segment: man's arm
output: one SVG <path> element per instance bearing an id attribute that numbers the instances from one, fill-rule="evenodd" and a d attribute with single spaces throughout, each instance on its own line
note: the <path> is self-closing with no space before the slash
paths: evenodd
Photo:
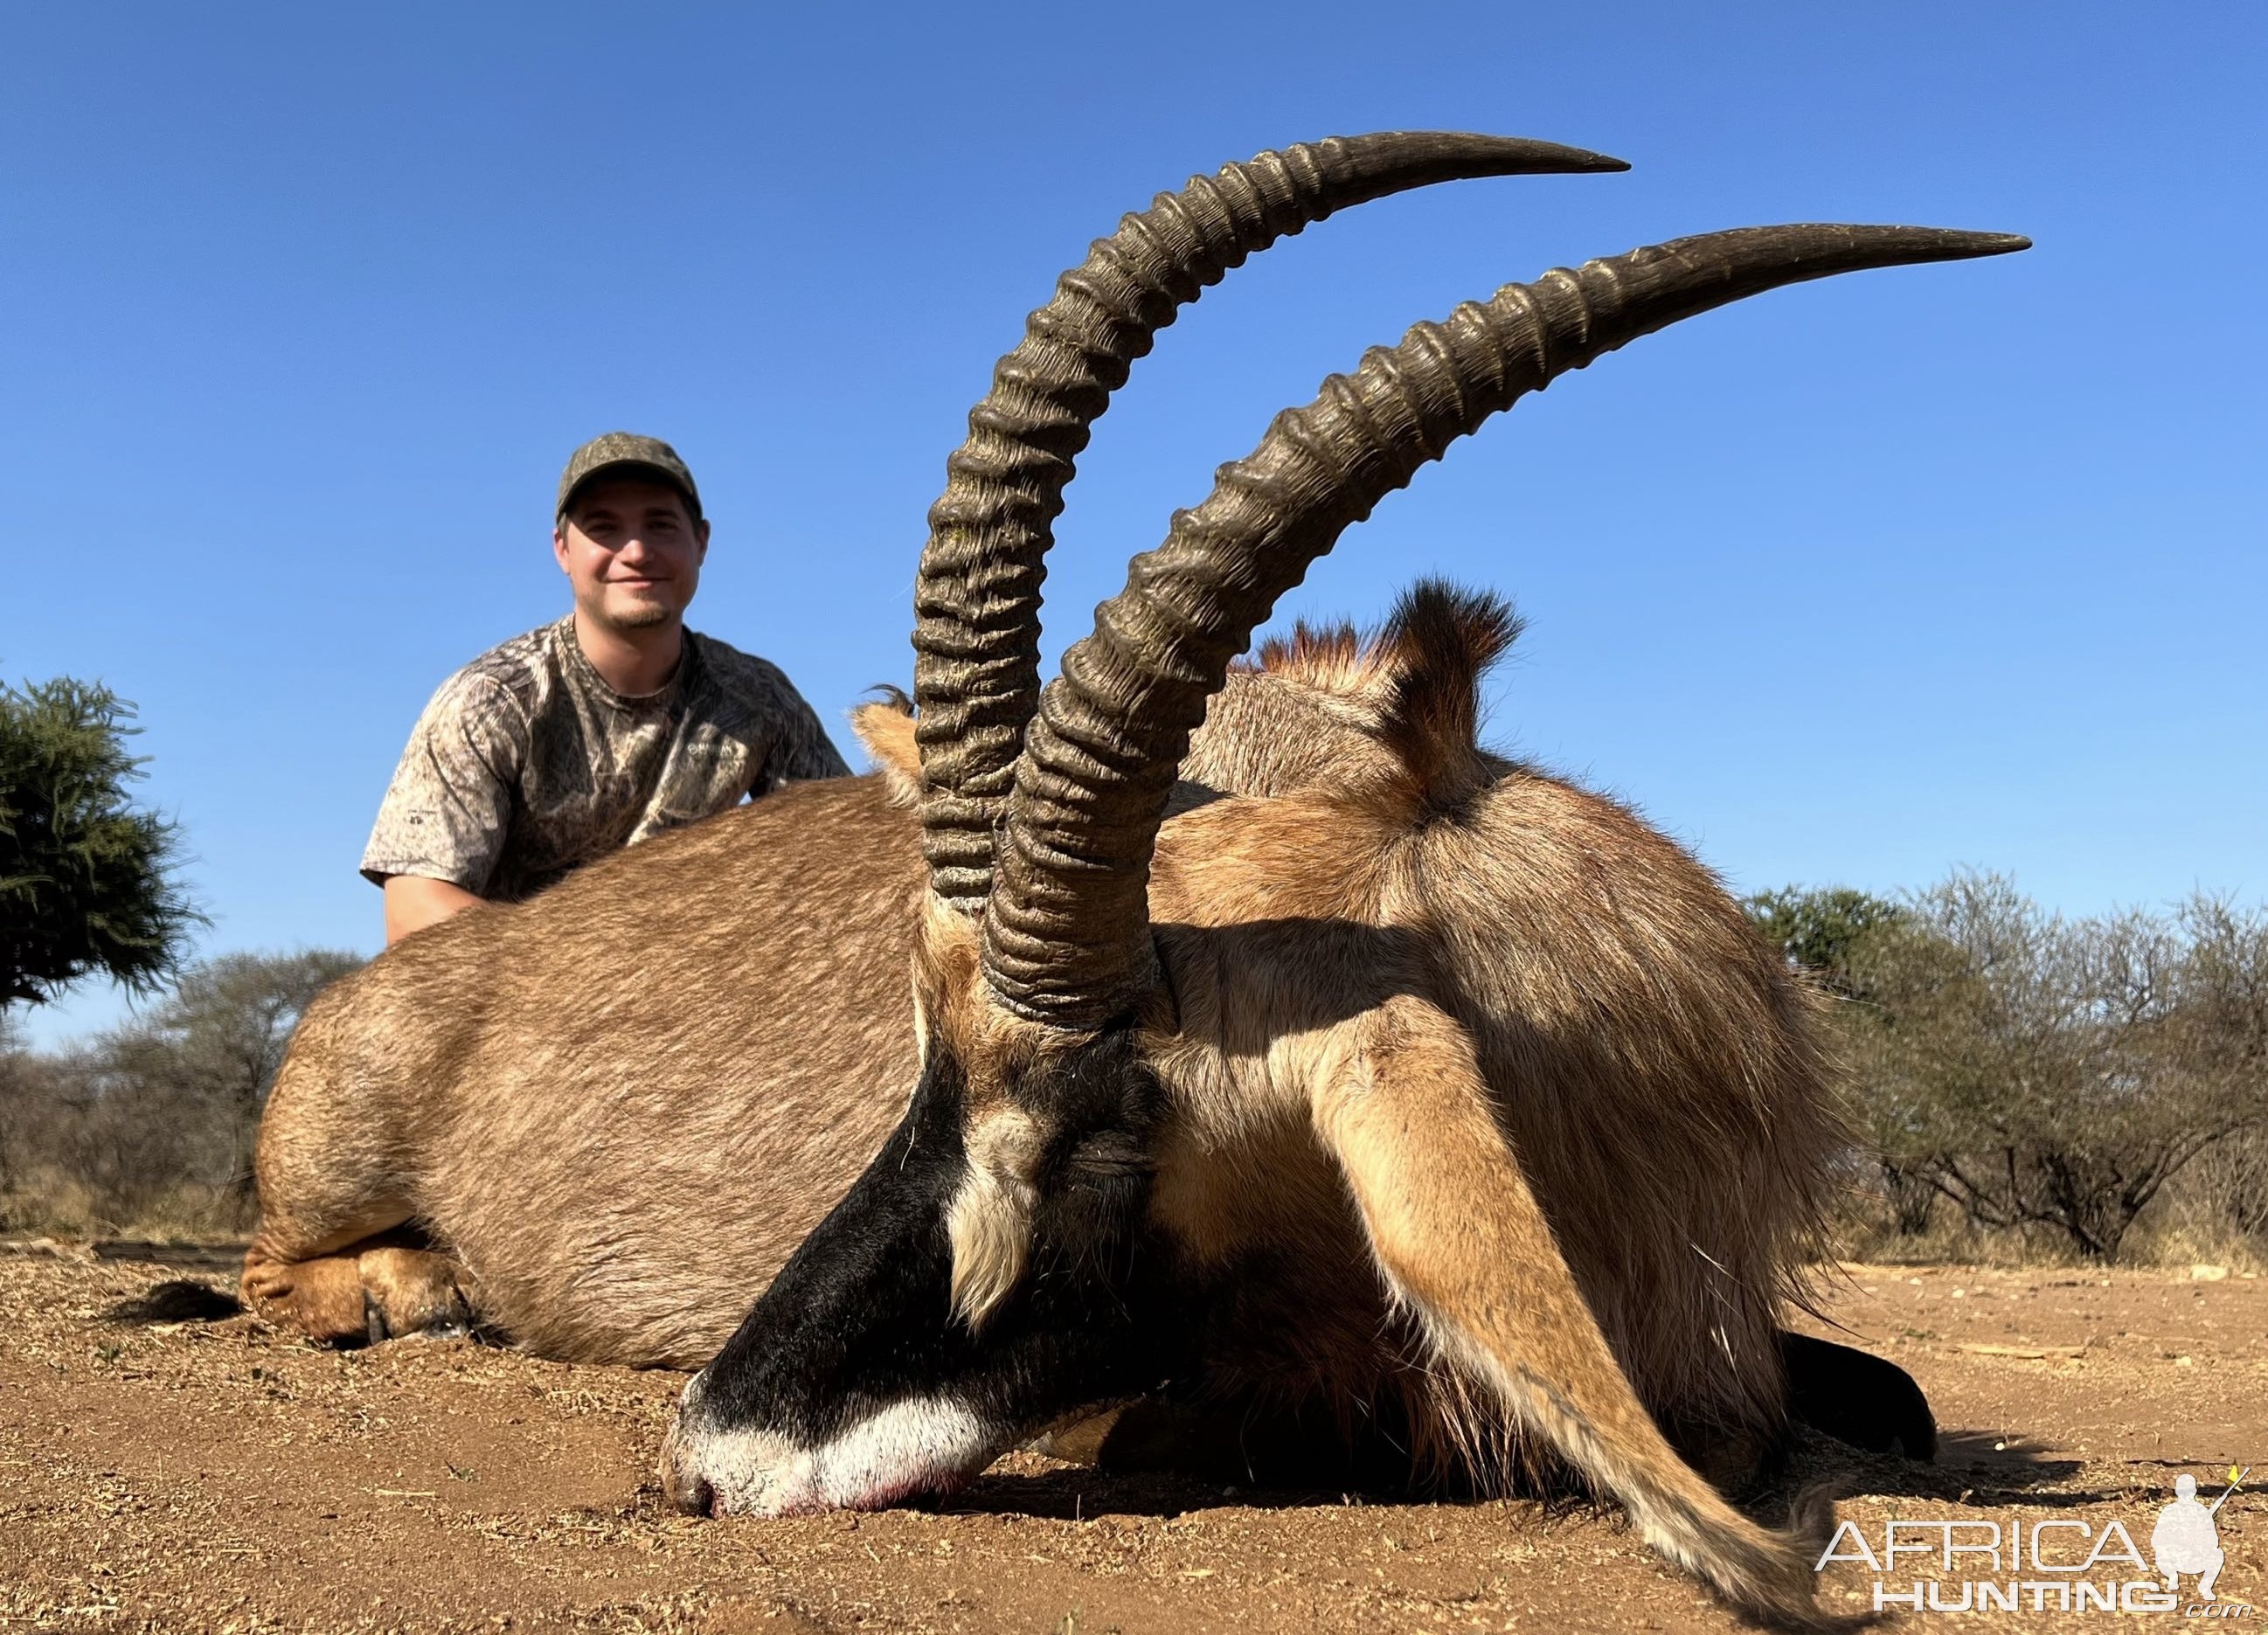
<path id="1" fill-rule="evenodd" d="M 444 685 L 421 715 L 388 790 L 362 862 L 362 873 L 383 889 L 387 945 L 481 902 L 505 842 L 512 809 L 512 791 L 525 749 L 526 725 L 514 702 L 491 680 L 461 672 Z"/>
<path id="2" fill-rule="evenodd" d="M 470 908 L 479 907 L 486 900 L 447 880 L 408 874 L 389 875 L 384 881 L 384 913 L 386 944 L 389 947 L 408 935 Z"/>

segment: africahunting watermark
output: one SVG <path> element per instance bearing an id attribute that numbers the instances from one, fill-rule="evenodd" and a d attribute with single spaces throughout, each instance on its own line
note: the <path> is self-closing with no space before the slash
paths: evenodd
<path id="1" fill-rule="evenodd" d="M 1876 1574 L 1872 1591 L 1874 1610 L 1948 1611 L 2046 1610 L 2179 1614 L 2189 1617 L 2249 1618 L 2257 1615 L 2251 1604 L 2220 1598 L 2214 1587 L 2225 1561 L 2215 1517 L 2251 1469 L 2230 1466 L 2223 1491 L 2209 1504 L 2198 1500 L 2197 1479 L 2184 1473 L 2176 1482 L 2176 1497 L 2157 1514 L 2146 1559 L 2124 1523 L 2113 1519 L 2098 1529 L 2082 1519 L 2052 1519 L 2032 1521 L 1890 1520 L 1882 1524 L 1879 1552 L 1854 1521 L 1844 1520 L 1814 1566 L 1816 1572 L 1839 1562 L 1862 1565 Z M 1935 1561 L 1945 1576 L 1896 1582 L 1902 1558 Z M 2190 1600 L 2180 1594 L 2183 1577 L 2193 1579 Z"/>

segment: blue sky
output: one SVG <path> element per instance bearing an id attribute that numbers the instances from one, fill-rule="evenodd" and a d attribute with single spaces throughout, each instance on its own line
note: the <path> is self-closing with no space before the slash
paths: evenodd
<path id="1" fill-rule="evenodd" d="M 717 533 L 694 625 L 780 662 L 836 727 L 865 687 L 909 677 L 909 586 L 925 510 L 990 365 L 1090 238 L 1192 172 L 1304 137 L 1407 126 L 1541 136 L 1624 156 L 1629 175 L 1474 181 L 1363 207 L 1278 246 L 1184 313 L 1097 429 L 1050 565 L 1050 657 L 1223 462 L 1364 348 L 1516 277 L 1694 231 L 1785 220 L 1903 221 L 2030 233 L 2035 251 L 1994 261 L 1868 274 L 1771 295 L 1638 343 L 1497 420 L 1344 539 L 1281 613 L 1375 617 L 1410 578 L 1432 571 L 1513 593 L 1532 626 L 1491 694 L 1494 740 L 1633 801 L 1743 890 L 1800 880 L 1892 890 L 1978 864 L 2074 912 L 2165 901 L 2198 886 L 2268 894 L 2260 625 L 2268 598 L 2268 345 L 2257 284 L 2268 187 L 2268 13 L 2257 7 L 1640 5 L 1617 7 L 619 8 L 33 8 L 11 13 L 0 87 L 0 482 L 7 521 L 0 675 L 101 677 L 142 708 L 148 799 L 180 819 L 212 949 L 379 943 L 379 898 L 353 865 L 416 711 L 457 664 L 566 608 L 546 537 L 556 470 L 576 442 L 617 425 L 668 437 L 699 474 Z M 40 1039 L 111 1020 L 120 1001 L 99 986 L 32 1021 Z"/>

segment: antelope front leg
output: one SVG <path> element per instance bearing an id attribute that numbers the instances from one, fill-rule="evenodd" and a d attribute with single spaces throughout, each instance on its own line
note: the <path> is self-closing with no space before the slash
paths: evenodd
<path id="1" fill-rule="evenodd" d="M 365 1300 L 366 1337 L 371 1342 L 413 1337 L 453 1337 L 470 1333 L 475 1319 L 466 1274 L 452 1257 L 419 1244 L 382 1243 L 364 1249 L 357 1257 L 357 1269 Z"/>
<path id="2" fill-rule="evenodd" d="M 263 1320 L 324 1343 L 358 1342 L 366 1337 L 368 1322 L 357 1254 L 294 1253 L 261 1234 L 247 1250 L 239 1288 L 245 1306 Z"/>
<path id="3" fill-rule="evenodd" d="M 1741 1515 L 1677 1456 L 1634 1393 L 1577 1286 L 1516 1157 L 1496 1120 L 1467 1035 L 1453 1019 L 1422 999 L 1395 998 L 1360 1020 L 1344 1066 L 1314 1094 L 1316 1127 L 1342 1165 L 1362 1215 L 1373 1255 L 1392 1291 L 1418 1315 L 1432 1342 L 1462 1378 L 1494 1396 L 1513 1418 L 1624 1505 L 1652 1548 L 1703 1577 L 1742 1609 L 1772 1621 L 1808 1627 L 1820 1624 L 1811 1558 L 1801 1537 L 1768 1531 Z M 1808 1535 L 1822 1518 L 1806 1514 L 1799 1530 Z"/>
<path id="4" fill-rule="evenodd" d="M 334 1344 L 372 1343 L 416 1335 L 450 1336 L 467 1333 L 475 1320 L 465 1274 L 453 1260 L 399 1229 L 373 1234 L 348 1230 L 306 1250 L 273 1234 L 264 1226 L 247 1252 L 240 1287 L 245 1304 L 261 1317 L 319 1341 Z"/>

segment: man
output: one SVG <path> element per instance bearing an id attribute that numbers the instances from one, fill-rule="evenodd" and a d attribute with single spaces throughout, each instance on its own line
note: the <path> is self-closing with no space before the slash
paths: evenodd
<path id="1" fill-rule="evenodd" d="M 613 431 L 582 446 L 570 459 L 559 487 L 553 541 L 555 557 L 574 589 L 569 616 L 496 647 L 450 677 L 424 708 L 390 785 L 360 866 L 383 890 L 387 944 L 483 901 L 523 899 L 595 858 L 798 779 L 844 776 L 848 770 L 808 705 L 777 667 L 683 627 L 711 536 L 693 475 L 671 446 L 652 438 Z"/>

